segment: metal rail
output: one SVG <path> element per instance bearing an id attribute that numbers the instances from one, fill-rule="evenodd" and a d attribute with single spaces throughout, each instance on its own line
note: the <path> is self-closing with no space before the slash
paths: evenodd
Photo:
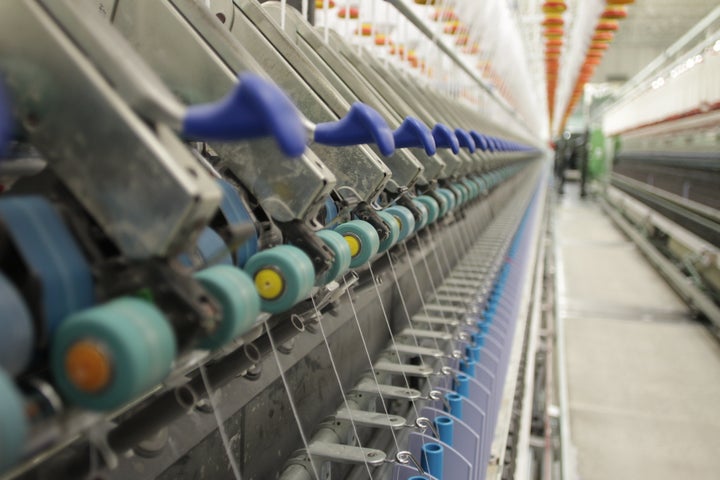
<path id="1" fill-rule="evenodd" d="M 715 328 L 716 336 L 720 327 L 720 309 L 707 294 L 691 282 L 678 268 L 674 263 L 663 255 L 643 234 L 621 215 L 607 199 L 601 199 L 601 205 L 611 219 L 638 247 L 643 254 L 668 282 L 671 287 L 693 308 L 703 313 Z"/>
<path id="2" fill-rule="evenodd" d="M 678 196 L 613 172 L 611 179 L 612 185 L 652 208 L 713 245 L 720 245 L 720 212 L 712 208 L 682 198 Z"/>

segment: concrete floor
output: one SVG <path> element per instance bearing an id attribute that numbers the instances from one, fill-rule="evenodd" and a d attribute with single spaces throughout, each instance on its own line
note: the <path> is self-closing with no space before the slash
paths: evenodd
<path id="1" fill-rule="evenodd" d="M 565 324 L 566 363 L 572 442 L 576 450 L 577 478 L 583 480 L 694 479 L 720 479 L 720 345 L 704 328 L 691 320 L 686 307 L 648 264 L 632 243 L 621 234 L 594 202 L 579 200 L 577 186 L 570 183 L 558 205 L 556 227 L 560 268 L 558 276 L 560 314 Z"/>

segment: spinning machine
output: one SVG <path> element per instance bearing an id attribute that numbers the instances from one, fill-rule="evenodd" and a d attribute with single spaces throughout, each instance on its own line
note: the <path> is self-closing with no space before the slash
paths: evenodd
<path id="1" fill-rule="evenodd" d="M 299 5 L 251 0 L 11 0 L 0 3 L 0 468 L 1 478 L 168 478 L 474 480 L 512 477 L 527 418 L 528 348 L 545 219 L 546 156 L 533 123 L 514 106 L 510 79 L 487 82 L 470 63 L 474 51 L 457 50 L 457 29 L 470 36 L 470 47 L 482 39 L 474 24 L 447 29 L 442 15 L 474 15 L 473 2 L 360 2 L 337 5 L 331 0 Z M 485 60 L 504 56 L 496 44 Z M 502 8 L 499 23 L 510 21 Z"/>

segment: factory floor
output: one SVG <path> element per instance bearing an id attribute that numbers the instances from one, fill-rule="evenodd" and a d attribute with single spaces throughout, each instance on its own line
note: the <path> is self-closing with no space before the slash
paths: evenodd
<path id="1" fill-rule="evenodd" d="M 720 479 L 720 344 L 699 324 L 692 320 L 688 309 L 648 263 L 634 245 L 615 227 L 596 202 L 579 198 L 577 184 L 568 184 L 564 195 L 559 198 L 556 211 L 559 311 L 563 323 L 571 439 L 577 476 L 581 480 L 695 479 Z"/>

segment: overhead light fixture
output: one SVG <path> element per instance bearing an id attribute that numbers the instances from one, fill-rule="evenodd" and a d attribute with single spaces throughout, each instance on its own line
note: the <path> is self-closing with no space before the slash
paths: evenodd
<path id="1" fill-rule="evenodd" d="M 651 85 L 653 89 L 657 89 L 661 87 L 665 84 L 665 81 L 663 77 L 659 77 L 651 83 Z"/>

